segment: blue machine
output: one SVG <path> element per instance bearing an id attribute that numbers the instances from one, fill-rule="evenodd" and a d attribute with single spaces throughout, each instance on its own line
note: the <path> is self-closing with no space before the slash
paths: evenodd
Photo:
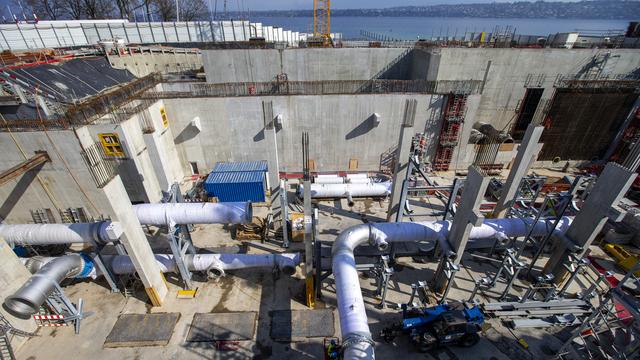
<path id="1" fill-rule="evenodd" d="M 448 304 L 444 304 L 426 308 L 408 308 L 406 304 L 402 305 L 403 322 L 392 328 L 387 328 L 382 331 L 383 338 L 389 342 L 400 332 L 408 335 L 420 352 L 426 352 L 442 345 L 456 345 L 464 347 L 474 346 L 479 340 L 479 333 L 484 322 L 484 316 L 479 307 L 474 304 L 456 302 Z"/>

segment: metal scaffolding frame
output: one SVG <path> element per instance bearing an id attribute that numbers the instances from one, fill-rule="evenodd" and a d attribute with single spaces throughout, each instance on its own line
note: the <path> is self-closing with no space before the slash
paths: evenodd
<path id="1" fill-rule="evenodd" d="M 176 265 L 179 274 L 182 279 L 184 290 L 193 290 L 192 277 L 192 273 L 188 268 L 186 262 L 186 254 L 195 255 L 196 251 L 193 245 L 189 229 L 189 225 L 185 224 L 169 224 L 168 227 L 169 243 Z M 164 203 L 178 203 L 183 201 L 181 190 L 178 183 L 173 183 L 161 201 Z"/>

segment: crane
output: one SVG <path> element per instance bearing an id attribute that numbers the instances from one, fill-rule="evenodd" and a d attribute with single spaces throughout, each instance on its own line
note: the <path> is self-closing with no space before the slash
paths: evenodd
<path id="1" fill-rule="evenodd" d="M 309 43 L 312 45 L 323 47 L 327 47 L 331 46 L 330 25 L 330 0 L 314 0 L 314 22 L 313 39 Z"/>

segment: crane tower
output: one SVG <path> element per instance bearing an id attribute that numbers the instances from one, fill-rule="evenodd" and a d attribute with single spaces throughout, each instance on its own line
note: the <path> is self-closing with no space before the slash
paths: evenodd
<path id="1" fill-rule="evenodd" d="M 330 27 L 330 0 L 314 0 L 314 36 L 322 45 L 320 46 L 331 46 Z"/>

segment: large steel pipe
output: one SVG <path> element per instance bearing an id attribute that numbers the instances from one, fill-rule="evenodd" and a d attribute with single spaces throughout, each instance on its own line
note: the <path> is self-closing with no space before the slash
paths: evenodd
<path id="1" fill-rule="evenodd" d="M 41 306 L 59 283 L 67 278 L 76 277 L 83 277 L 87 276 L 93 267 L 91 259 L 82 255 L 75 254 L 54 258 L 43 264 L 29 280 L 19 289 L 12 295 L 6 298 L 4 302 L 4 306 L 7 311 L 13 315 L 20 318 L 27 319 L 38 312 Z"/>
<path id="2" fill-rule="evenodd" d="M 23 263 L 34 274 L 17 292 L 5 299 L 4 306 L 11 314 L 25 319 L 38 312 L 40 307 L 54 290 L 55 285 L 67 278 L 95 278 L 100 275 L 91 258 L 82 254 L 73 254 L 60 257 L 36 257 L 23 259 Z M 300 262 L 300 253 L 285 253 L 283 254 L 206 254 L 186 255 L 186 266 L 192 271 L 204 271 L 212 278 L 224 276 L 227 270 L 234 270 L 252 268 L 277 268 L 287 275 L 293 275 L 297 266 Z M 115 274 L 129 274 L 137 272 L 130 256 L 115 255 L 113 256 L 104 256 L 104 260 Z M 172 254 L 156 254 L 155 259 L 162 272 L 176 272 L 176 264 Z"/>
<path id="3" fill-rule="evenodd" d="M 391 182 L 383 182 L 383 183 L 339 184 L 311 184 L 311 198 L 347 198 L 349 194 L 353 197 L 387 197 L 390 193 Z M 300 185 L 299 190 L 299 196 L 302 197 L 305 191 L 304 186 Z"/>
<path id="4" fill-rule="evenodd" d="M 56 224 L 18 224 L 14 225 L 0 224 L 0 238 L 3 238 L 10 246 L 39 245 L 47 245 L 77 243 L 91 242 L 93 240 L 98 243 L 108 243 L 119 239 L 123 232 L 119 222 L 103 221 L 92 223 Z"/>
<path id="5" fill-rule="evenodd" d="M 226 203 L 172 203 L 144 204 L 134 205 L 133 209 L 141 224 L 146 225 L 154 225 L 158 226 L 162 225 L 181 224 L 228 224 L 232 223 L 241 224 L 252 222 L 252 206 L 250 202 L 228 202 Z"/>
<path id="6" fill-rule="evenodd" d="M 300 263 L 300 255 L 296 253 L 286 253 L 284 254 L 199 254 L 186 256 L 186 264 L 189 270 L 194 271 L 204 271 L 212 278 L 223 276 L 227 270 L 234 270 L 252 268 L 272 268 L 276 267 L 284 273 L 288 275 L 294 275 L 296 266 Z M 131 259 L 127 256 L 106 256 L 105 259 L 110 264 L 112 269 L 115 274 L 123 274 L 134 273 L 135 269 Z M 176 264 L 172 255 L 168 254 L 156 254 L 155 258 L 162 272 L 176 272 Z"/>
<path id="7" fill-rule="evenodd" d="M 378 223 L 358 225 L 350 228 L 341 233 L 335 240 L 332 250 L 332 265 L 336 286 L 336 291 L 342 338 L 343 338 L 344 359 L 348 360 L 359 359 L 375 359 L 373 343 L 368 325 L 366 312 L 353 252 L 356 247 L 367 242 L 380 248 L 385 248 L 390 242 L 429 241 L 440 241 L 446 238 L 451 225 L 449 221 L 437 222 L 393 223 Z M 523 220 L 517 218 L 485 220 L 483 224 L 477 227 L 473 227 L 470 233 L 470 240 L 474 240 L 493 237 L 500 238 L 524 236 L 528 233 L 528 228 Z M 551 224 L 551 220 L 547 221 L 542 220 L 533 229 L 533 235 L 543 235 Z M 568 217 L 563 217 L 555 230 L 562 233 L 568 228 L 572 220 Z"/>

